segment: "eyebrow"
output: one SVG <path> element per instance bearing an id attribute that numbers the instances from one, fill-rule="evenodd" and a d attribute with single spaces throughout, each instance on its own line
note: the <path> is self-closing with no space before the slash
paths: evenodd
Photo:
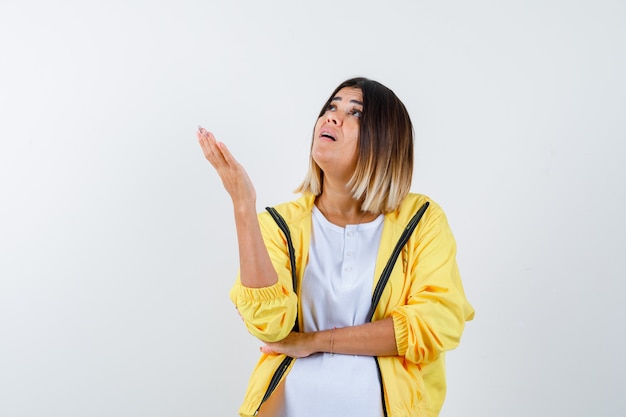
<path id="1" fill-rule="evenodd" d="M 352 99 L 350 102 L 351 103 L 357 104 L 363 106 L 363 102 L 356 100 Z M 335 96 L 331 101 L 341 101 L 342 99 L 343 98 L 339 96 Z"/>

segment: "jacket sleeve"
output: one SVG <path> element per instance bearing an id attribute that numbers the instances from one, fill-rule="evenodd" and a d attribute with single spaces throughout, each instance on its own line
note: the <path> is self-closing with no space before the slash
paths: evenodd
<path id="1" fill-rule="evenodd" d="M 403 356 L 409 361 L 420 364 L 430 363 L 438 359 L 439 355 L 458 346 L 466 322 L 474 317 L 474 310 L 465 297 L 456 260 L 456 243 L 442 209 L 431 202 L 428 216 L 425 216 L 409 243 L 408 254 L 409 271 L 408 278 L 410 282 L 406 304 L 395 308 L 392 312 L 397 347 L 399 355 Z"/>
<path id="2" fill-rule="evenodd" d="M 297 297 L 293 289 L 289 257 L 285 238 L 282 233 L 268 213 L 260 213 L 259 218 L 262 235 L 272 263 L 278 273 L 278 282 L 272 286 L 261 288 L 252 288 L 243 286 L 238 275 L 235 283 L 230 292 L 230 296 L 244 322 L 246 327 L 251 334 L 263 342 L 273 342 L 282 340 L 289 334 L 292 329 L 297 316 Z"/>

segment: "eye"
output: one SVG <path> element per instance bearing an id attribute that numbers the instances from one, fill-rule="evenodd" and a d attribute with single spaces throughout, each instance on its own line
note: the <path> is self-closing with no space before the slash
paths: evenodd
<path id="1" fill-rule="evenodd" d="M 362 116 L 362 110 L 355 108 L 350 111 L 350 114 L 358 118 L 361 118 Z"/>
<path id="2" fill-rule="evenodd" d="M 326 111 L 334 111 L 338 108 L 337 107 L 335 104 L 331 103 L 330 103 L 326 106 Z"/>

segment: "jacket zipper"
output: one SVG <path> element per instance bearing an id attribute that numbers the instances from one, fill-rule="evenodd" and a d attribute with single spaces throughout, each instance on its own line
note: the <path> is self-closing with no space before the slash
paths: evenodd
<path id="1" fill-rule="evenodd" d="M 280 382 L 282 378 L 286 372 L 293 359 L 292 357 L 286 356 L 283 360 L 278 367 L 273 376 L 261 402 L 258 407 L 254 413 L 254 416 L 258 415 L 260 409 L 262 405 L 270 396 L 276 388 Z"/>
<path id="2" fill-rule="evenodd" d="M 297 278 L 295 258 L 295 249 L 294 249 L 289 228 L 283 217 L 272 207 L 266 207 L 266 209 L 282 231 L 286 239 L 290 262 L 292 278 L 292 285 L 294 293 L 297 293 Z M 262 405 L 269 398 L 280 382 L 294 358 L 286 356 L 275 371 L 271 379 L 267 389 L 258 407 L 253 415 L 257 416 Z M 293 331 L 299 331 L 299 322 L 297 315 L 293 328 Z"/>
<path id="3" fill-rule="evenodd" d="M 376 308 L 381 297 L 392 270 L 400 253 L 403 249 L 429 205 L 427 201 L 418 211 L 409 222 L 398 241 L 387 263 L 375 288 L 372 298 L 372 303 L 367 320 L 371 322 Z M 381 398 L 384 417 L 388 417 L 388 415 L 385 398 L 384 386 L 378 357 L 375 357 L 379 382 L 381 391 Z"/>
<path id="4" fill-rule="evenodd" d="M 387 409 L 385 399 L 384 387 L 382 379 L 382 374 L 380 368 L 378 357 L 375 357 L 375 361 L 377 366 L 377 370 L 378 376 L 381 392 L 381 397 L 383 413 L 384 417 L 388 417 Z"/>
<path id="5" fill-rule="evenodd" d="M 406 227 L 393 250 L 391 255 L 379 279 L 372 296 L 372 303 L 366 320 L 371 322 L 375 311 L 397 259 L 397 258 L 407 242 L 429 205 L 427 201 L 418 211 L 409 222 Z"/>

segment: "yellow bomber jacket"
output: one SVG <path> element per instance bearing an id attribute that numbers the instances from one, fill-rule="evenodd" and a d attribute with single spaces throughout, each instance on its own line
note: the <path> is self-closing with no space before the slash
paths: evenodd
<path id="1" fill-rule="evenodd" d="M 427 197 L 419 194 L 409 194 L 396 211 L 385 215 L 372 292 L 406 224 L 425 202 L 429 201 L 429 206 L 396 262 L 373 317 L 373 321 L 393 317 L 398 356 L 378 357 L 382 380 L 387 417 L 434 417 L 438 415 L 444 400 L 446 388 L 444 360 L 445 352 L 458 346 L 466 321 L 473 319 L 474 311 L 465 296 L 456 261 L 456 244 L 445 215 L 441 208 Z M 272 262 L 278 274 L 279 282 L 267 288 L 250 288 L 242 286 L 238 277 L 229 295 L 242 317 L 249 332 L 260 340 L 270 342 L 282 340 L 292 329 L 296 316 L 300 317 L 298 298 L 293 289 L 289 257 L 285 238 L 268 212 L 259 213 L 260 228 Z M 311 231 L 311 215 L 315 196 L 305 195 L 298 199 L 275 207 L 289 225 L 296 257 L 296 268 L 299 288 L 307 263 Z M 257 413 L 270 381 L 285 355 L 262 355 L 251 376 L 245 397 L 239 412 L 242 417 L 252 416 Z"/>

